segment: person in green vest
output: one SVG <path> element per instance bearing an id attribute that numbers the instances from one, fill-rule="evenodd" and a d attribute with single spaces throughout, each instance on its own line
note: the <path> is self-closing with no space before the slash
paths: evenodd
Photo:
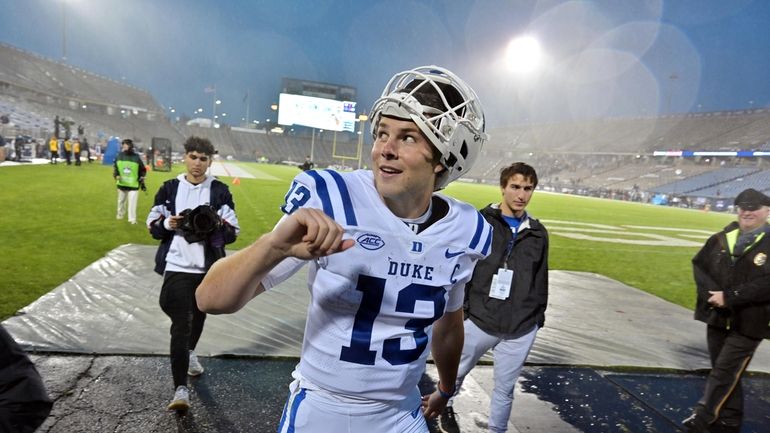
<path id="1" fill-rule="evenodd" d="M 134 145 L 132 139 L 124 139 L 121 143 L 121 151 L 116 157 L 114 164 L 113 176 L 115 177 L 118 192 L 117 205 L 117 219 L 122 220 L 128 209 L 128 220 L 130 224 L 137 224 L 136 212 L 138 199 L 138 191 L 140 188 L 144 189 L 144 180 L 146 173 L 146 168 L 139 154 L 134 151 Z"/>
<path id="2" fill-rule="evenodd" d="M 707 379 L 703 396 L 698 402 L 691 416 L 683 421 L 684 430 L 689 433 L 740 433 L 743 417 L 743 394 L 741 386 L 741 379 L 762 339 L 770 338 L 770 264 L 767 259 L 770 252 L 770 227 L 767 222 L 770 211 L 770 197 L 757 190 L 749 188 L 740 193 L 734 201 L 737 212 L 737 220 L 709 238 L 704 246 L 692 260 L 697 293 L 697 300 L 694 318 L 707 324 L 707 342 L 712 368 Z"/>

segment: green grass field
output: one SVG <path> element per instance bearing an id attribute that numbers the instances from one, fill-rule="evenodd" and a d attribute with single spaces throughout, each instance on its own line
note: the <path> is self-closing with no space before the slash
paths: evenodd
<path id="1" fill-rule="evenodd" d="M 48 292 L 115 247 L 127 243 L 155 245 L 143 224 L 133 225 L 115 219 L 116 193 L 110 167 L 94 163 L 78 167 L 63 165 L 28 165 L 0 168 L 0 221 L 3 233 L 0 247 L 0 321 Z M 586 271 L 602 274 L 689 308 L 694 305 L 694 285 L 689 261 L 710 232 L 716 231 L 734 218 L 728 215 L 537 192 L 529 208 L 532 214 L 545 222 L 551 233 L 550 267 L 554 270 Z M 241 249 L 270 228 L 280 216 L 280 206 L 291 179 L 298 171 L 292 167 L 238 163 L 247 171 L 270 174 L 280 180 L 242 179 L 239 185 L 230 185 L 242 230 L 238 241 L 229 248 Z M 481 207 L 500 198 L 497 186 L 456 183 L 446 190 L 447 194 Z M 150 172 L 147 182 L 149 194 L 140 193 L 138 211 L 139 220 L 143 220 L 150 208 L 154 194 L 162 182 L 184 169 L 178 164 L 172 173 Z M 660 239 L 657 246 L 609 242 L 605 238 L 620 238 L 631 242 Z M 671 246 L 665 239 L 684 241 L 691 245 Z M 598 224 L 612 227 L 576 226 L 572 223 Z M 576 233 L 591 235 L 588 239 L 575 239 Z M 697 234 L 686 230 L 704 230 Z M 229 184 L 232 178 L 221 178 Z"/>

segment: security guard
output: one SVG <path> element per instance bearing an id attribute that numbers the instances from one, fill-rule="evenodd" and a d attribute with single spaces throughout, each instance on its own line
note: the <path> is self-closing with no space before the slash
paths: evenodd
<path id="1" fill-rule="evenodd" d="M 694 276 L 697 288 L 697 299 L 695 318 L 707 324 L 707 340 L 712 369 L 707 379 L 705 390 L 692 415 L 683 421 L 684 430 L 691 433 L 709 432 L 713 433 L 724 432 L 739 433 L 743 416 L 743 397 L 740 380 L 761 340 L 770 337 L 770 264 L 767 259 L 770 252 L 770 228 L 767 221 L 770 213 L 770 197 L 754 189 L 746 189 L 736 197 L 737 220 L 709 238 L 704 246 L 693 259 Z"/>

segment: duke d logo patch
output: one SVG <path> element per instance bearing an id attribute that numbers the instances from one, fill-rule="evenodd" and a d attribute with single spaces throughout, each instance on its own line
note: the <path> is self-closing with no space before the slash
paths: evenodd
<path id="1" fill-rule="evenodd" d="M 764 253 L 759 253 L 754 257 L 753 262 L 756 266 L 761 266 L 765 264 L 767 259 L 767 255 Z"/>

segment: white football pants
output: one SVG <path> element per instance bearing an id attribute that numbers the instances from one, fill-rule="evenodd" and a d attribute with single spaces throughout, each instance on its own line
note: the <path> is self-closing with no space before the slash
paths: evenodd
<path id="1" fill-rule="evenodd" d="M 464 345 L 460 362 L 455 390 L 455 396 L 459 392 L 464 378 L 475 366 L 478 361 L 488 350 L 493 349 L 494 365 L 494 388 L 491 398 L 488 428 L 490 433 L 503 433 L 507 431 L 513 400 L 514 388 L 526 359 L 534 343 L 538 329 L 537 325 L 528 333 L 516 339 L 504 339 L 490 335 L 483 331 L 467 318 L 464 322 Z M 447 405 L 452 406 L 452 398 Z"/>
<path id="2" fill-rule="evenodd" d="M 290 384 L 290 395 L 285 405 L 277 433 L 295 432 L 301 433 L 429 433 L 419 400 L 414 405 L 414 398 L 406 398 L 403 403 L 395 402 L 391 404 L 362 399 L 355 400 L 320 390 L 313 390 L 302 387 L 298 378 Z M 419 392 L 415 387 L 415 391 L 419 397 Z"/>

